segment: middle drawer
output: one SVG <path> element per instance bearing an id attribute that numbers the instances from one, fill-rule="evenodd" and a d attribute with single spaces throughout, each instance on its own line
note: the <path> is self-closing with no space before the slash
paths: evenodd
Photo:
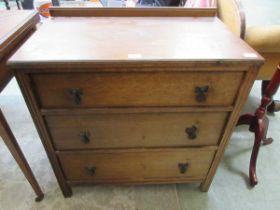
<path id="1" fill-rule="evenodd" d="M 228 116 L 228 112 L 206 112 L 204 113 L 156 113 L 110 114 L 71 115 L 49 115 L 45 117 L 49 131 L 55 147 L 58 150 L 90 149 L 107 148 L 128 148 L 151 147 L 167 147 L 190 146 L 194 146 L 217 145 L 221 135 L 223 128 Z"/>

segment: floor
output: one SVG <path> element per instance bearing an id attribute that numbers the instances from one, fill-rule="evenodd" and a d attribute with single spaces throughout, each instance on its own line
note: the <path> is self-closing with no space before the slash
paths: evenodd
<path id="1" fill-rule="evenodd" d="M 160 185 L 140 186 L 103 186 L 77 187 L 73 188 L 74 195 L 68 199 L 64 199 L 59 189 L 55 178 L 26 106 L 17 85 L 17 81 L 13 80 L 0 96 L 0 105 L 13 131 L 45 194 L 45 199 L 39 203 L 34 202 L 35 195 L 12 157 L 0 137 L 0 210 L 84 210 L 88 209 L 99 210 L 226 210 L 234 210 L 261 210 L 265 209 L 272 210 L 278 210 L 280 205 L 280 162 L 278 158 L 280 154 L 280 113 L 268 116 L 271 122 L 268 134 L 274 138 L 273 144 L 261 148 L 257 170 L 260 183 L 253 189 L 248 186 L 248 167 L 253 141 L 253 135 L 249 133 L 246 126 L 241 126 L 236 129 L 226 150 L 223 160 L 218 169 L 216 176 L 208 193 L 200 193 L 197 184 Z M 251 14 L 247 19 L 247 25 L 256 25 L 260 23 L 275 24 L 272 20 L 280 20 L 277 10 L 280 6 L 280 0 L 271 0 L 267 1 L 257 0 L 252 5 L 252 0 L 243 0 L 245 10 L 252 7 L 254 12 L 261 12 L 262 5 L 267 4 L 272 5 L 272 10 L 266 12 L 265 19 L 258 15 Z M 256 82 L 250 94 L 244 112 L 251 112 L 258 106 L 260 91 L 260 82 Z M 278 91 L 276 98 L 280 99 L 280 91 Z"/>
<path id="2" fill-rule="evenodd" d="M 212 185 L 208 193 L 203 193 L 198 190 L 198 184 L 193 184 L 134 186 L 107 186 L 73 187 L 74 195 L 68 199 L 64 199 L 59 189 L 55 178 L 28 111 L 17 85 L 16 81 L 12 80 L 8 87 L 4 90 L 0 96 L 0 105 L 10 124 L 12 129 L 20 144 L 24 153 L 44 191 L 45 195 L 45 199 L 39 203 L 34 202 L 34 194 L 9 152 L 0 138 L 0 210 L 83 210 L 87 209 L 102 210 L 216 210 L 232 209 L 247 210 L 253 209 L 258 210 L 266 209 L 273 210 L 279 209 L 280 203 L 280 161 L 277 160 L 280 155 L 280 131 L 279 127 L 280 121 L 280 113 L 268 116 L 271 121 L 269 135 L 274 137 L 274 141 L 272 145 L 262 147 L 259 158 L 258 165 L 258 171 L 259 183 L 255 188 L 251 189 L 248 185 L 248 179 L 247 174 L 250 155 L 253 142 L 253 135 L 247 131 L 247 126 L 242 126 L 236 129 L 227 148 L 222 162 L 220 165 Z M 249 97 L 244 111 L 253 111 L 259 102 L 260 82 L 256 82 Z M 280 91 L 277 96 L 280 100 Z"/>

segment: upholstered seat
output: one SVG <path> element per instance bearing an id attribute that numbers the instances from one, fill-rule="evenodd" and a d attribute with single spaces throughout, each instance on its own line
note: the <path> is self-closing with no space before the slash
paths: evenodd
<path id="1" fill-rule="evenodd" d="M 280 60 L 280 24 L 279 26 L 275 25 L 270 25 L 272 26 L 253 26 L 246 28 L 245 39 L 245 41 L 249 44 L 261 54 L 266 60 L 265 64 L 264 65 L 261 69 L 258 76 L 258 79 L 265 80 L 270 80 L 275 70 L 275 65 L 276 67 Z"/>
<path id="2" fill-rule="evenodd" d="M 268 12 L 270 9 L 266 7 L 272 7 L 272 4 L 267 4 L 263 3 L 258 7 L 253 8 L 252 6 L 256 5 L 262 1 L 247 0 L 243 2 L 247 5 L 245 11 L 240 1 L 236 0 L 217 0 L 218 15 L 220 18 L 234 33 L 242 38 L 250 45 L 255 49 L 264 57 L 266 61 L 260 70 L 258 77 L 259 80 L 263 80 L 263 91 L 266 86 L 274 73 L 276 67 L 280 60 L 280 16 L 278 19 L 275 15 L 267 21 L 262 20 L 261 14 L 264 20 L 269 14 Z M 279 102 L 274 101 L 268 109 L 270 111 L 279 111 Z M 245 23 L 245 13 L 247 18 L 249 23 Z M 255 12 L 256 8 L 260 12 Z M 272 19 L 275 18 L 275 21 Z"/>

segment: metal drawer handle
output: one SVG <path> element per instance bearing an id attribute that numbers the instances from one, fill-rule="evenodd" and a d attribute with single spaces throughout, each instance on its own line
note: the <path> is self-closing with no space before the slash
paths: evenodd
<path id="1" fill-rule="evenodd" d="M 197 127 L 193 125 L 192 127 L 189 127 L 185 129 L 186 134 L 187 134 L 189 139 L 193 140 L 197 138 L 197 134 L 198 128 Z"/>
<path id="2" fill-rule="evenodd" d="M 83 92 L 82 89 L 78 88 L 70 88 L 69 90 L 68 88 L 68 93 L 69 93 L 73 101 L 76 105 L 80 105 L 82 101 Z"/>
<path id="3" fill-rule="evenodd" d="M 186 173 L 189 167 L 189 164 L 187 163 L 178 163 L 178 167 L 181 174 L 182 174 Z"/>
<path id="4" fill-rule="evenodd" d="M 94 166 L 88 166 L 90 167 L 86 167 L 86 171 L 88 175 L 93 176 L 96 174 L 96 167 Z"/>
<path id="5" fill-rule="evenodd" d="M 81 140 L 84 144 L 88 144 L 90 141 L 90 133 L 87 131 L 82 132 L 80 134 Z"/>
<path id="6" fill-rule="evenodd" d="M 207 98 L 207 94 L 209 89 L 209 86 L 196 86 L 195 89 L 196 97 L 196 101 L 199 102 L 205 102 Z"/>

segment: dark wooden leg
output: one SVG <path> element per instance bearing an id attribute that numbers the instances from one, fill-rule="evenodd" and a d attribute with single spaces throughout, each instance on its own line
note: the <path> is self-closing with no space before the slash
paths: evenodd
<path id="1" fill-rule="evenodd" d="M 257 117 L 255 115 L 251 114 L 245 114 L 241 116 L 240 117 L 238 121 L 237 126 L 240 125 L 250 125 L 249 130 L 255 134 L 255 140 L 251 156 L 250 164 L 249 168 L 249 172 L 250 182 L 251 186 L 255 186 L 257 183 L 256 168 L 256 164 L 259 150 L 261 142 L 264 138 L 264 135 L 266 135 L 266 131 L 268 124 L 266 124 L 267 121 L 261 119 L 257 119 Z"/>
<path id="2" fill-rule="evenodd" d="M 241 116 L 240 117 L 238 121 L 237 126 L 240 125 L 250 125 L 254 119 L 256 117 L 252 114 L 245 114 Z"/>
<path id="3" fill-rule="evenodd" d="M 251 186 L 255 186 L 258 182 L 256 172 L 256 167 L 257 159 L 261 143 L 262 140 L 264 135 L 264 121 L 263 119 L 259 119 L 256 121 L 254 121 L 254 125 L 251 125 L 254 127 L 255 133 L 255 140 L 254 144 L 250 161 L 249 174 L 250 178 L 250 182 Z"/>
<path id="4" fill-rule="evenodd" d="M 37 201 L 37 202 L 42 200 L 44 196 L 39 185 L 36 180 L 32 172 L 30 167 L 27 162 L 15 138 L 0 108 L 0 134 L 8 148 L 18 164 L 25 176 L 31 185 L 37 196 L 35 200 Z"/>
<path id="5" fill-rule="evenodd" d="M 277 112 L 280 111 L 280 101 L 278 100 L 273 100 L 273 98 L 271 104 L 267 107 L 267 111 L 271 113 Z M 263 80 L 262 83 L 262 97 L 265 93 L 265 91 L 270 81 L 268 80 Z"/>
<path id="6" fill-rule="evenodd" d="M 261 89 L 261 95 L 264 96 L 265 94 L 265 92 L 270 81 L 271 80 L 262 80 Z"/>
<path id="7" fill-rule="evenodd" d="M 273 139 L 271 138 L 267 138 L 267 133 L 269 122 L 269 120 L 266 115 L 266 111 L 268 106 L 272 101 L 273 96 L 279 88 L 280 80 L 280 63 L 278 65 L 275 72 L 271 80 L 272 81 L 262 81 L 262 97 L 260 105 L 254 114 L 246 114 L 241 116 L 238 121 L 237 125 L 245 124 L 250 126 L 248 130 L 255 134 L 255 140 L 251 156 L 249 171 L 250 181 L 251 186 L 255 186 L 258 183 L 256 173 L 256 166 L 258 154 L 260 148 L 261 142 L 265 145 L 272 143 Z"/>
<path id="8" fill-rule="evenodd" d="M 62 191 L 64 197 L 67 198 L 71 197 L 72 195 L 72 189 L 69 185 L 62 187 L 61 188 L 61 184 L 60 187 Z"/>

